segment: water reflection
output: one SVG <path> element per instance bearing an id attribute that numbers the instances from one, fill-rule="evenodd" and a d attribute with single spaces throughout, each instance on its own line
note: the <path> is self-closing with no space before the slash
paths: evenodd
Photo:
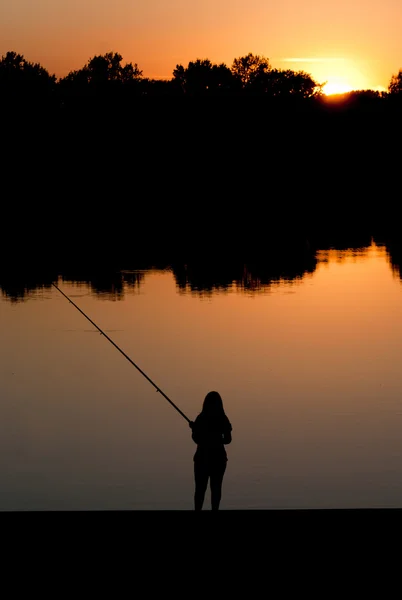
<path id="1" fill-rule="evenodd" d="M 210 295 L 216 292 L 223 292 L 235 289 L 251 294 L 266 293 L 273 287 L 285 282 L 290 285 L 298 283 L 315 272 L 318 264 L 332 260 L 344 261 L 354 256 L 357 260 L 364 258 L 374 245 L 383 248 L 391 269 L 395 276 L 402 280 L 402 253 L 398 237 L 376 239 L 365 234 L 355 235 L 333 234 L 329 236 L 317 236 L 314 242 L 303 237 L 292 239 L 272 239 L 270 243 L 255 245 L 243 253 L 183 253 L 186 259 L 177 256 L 173 259 L 145 261 L 128 256 L 113 264 L 101 260 L 90 265 L 83 260 L 83 264 L 45 268 L 42 263 L 33 265 L 2 265 L 0 269 L 0 293 L 7 301 L 17 302 L 29 299 L 40 289 L 48 290 L 53 282 L 59 280 L 87 284 L 93 294 L 112 300 L 123 300 L 126 289 L 140 292 L 146 273 L 152 270 L 168 270 L 173 273 L 179 293 L 190 293 L 198 295 Z M 131 269 L 121 268 L 121 263 L 131 263 Z"/>
<path id="2" fill-rule="evenodd" d="M 207 295 L 216 292 L 228 291 L 233 288 L 250 293 L 264 293 L 277 284 L 286 282 L 291 283 L 298 282 L 306 276 L 314 272 L 316 261 L 315 257 L 310 256 L 304 261 L 300 260 L 300 256 L 296 255 L 290 261 L 284 256 L 272 258 L 267 258 L 265 263 L 262 259 L 247 263 L 232 264 L 215 262 L 206 263 L 196 262 L 188 264 L 173 266 L 173 271 L 179 291 L 183 293 L 190 293 Z"/>
<path id="3" fill-rule="evenodd" d="M 207 389 L 222 389 L 236 434 L 225 481 L 224 508 L 316 508 L 401 506 L 402 490 L 401 397 L 400 358 L 402 343 L 402 285 L 390 272 L 391 258 L 385 246 L 359 244 L 341 250 L 331 245 L 304 254 L 272 252 L 240 259 L 209 261 L 211 272 L 194 259 L 174 262 L 163 271 L 154 265 L 127 270 L 87 269 L 56 270 L 61 289 L 131 357 L 192 420 Z M 188 425 L 139 373 L 54 289 L 34 292 L 31 285 L 42 280 L 25 278 L 19 291 L 31 300 L 14 307 L 6 297 L 0 299 L 2 342 L 0 346 L 1 380 L 0 456 L 1 508 L 138 509 L 192 509 L 193 490 L 193 448 Z M 179 288 L 178 273 L 183 273 L 183 287 Z"/>
<path id="4" fill-rule="evenodd" d="M 357 261 L 358 260 L 363 260 L 372 254 L 373 248 L 377 248 L 373 243 L 369 246 L 365 247 L 341 249 L 339 248 L 327 248 L 318 251 L 316 257 L 318 262 L 323 263 L 335 262 L 338 263 L 344 263 L 351 260 Z M 379 248 L 383 249 L 382 247 L 378 247 Z"/>

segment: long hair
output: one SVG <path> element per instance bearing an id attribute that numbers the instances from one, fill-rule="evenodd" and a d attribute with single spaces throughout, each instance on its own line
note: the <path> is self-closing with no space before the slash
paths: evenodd
<path id="1" fill-rule="evenodd" d="M 207 417 L 212 417 L 212 418 L 225 416 L 225 413 L 222 399 L 220 395 L 217 391 L 210 391 L 205 397 L 203 402 L 202 413 L 204 415 Z"/>

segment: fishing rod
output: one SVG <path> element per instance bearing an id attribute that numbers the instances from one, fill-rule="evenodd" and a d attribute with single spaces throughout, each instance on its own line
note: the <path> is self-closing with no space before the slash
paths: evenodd
<path id="1" fill-rule="evenodd" d="M 56 284 L 52 282 L 52 284 L 73 306 L 95 327 L 116 349 L 138 370 L 156 389 L 156 391 L 160 393 L 181 415 L 186 420 L 190 423 L 190 420 L 173 402 L 146 374 L 113 340 L 101 329 L 69 298 Z"/>

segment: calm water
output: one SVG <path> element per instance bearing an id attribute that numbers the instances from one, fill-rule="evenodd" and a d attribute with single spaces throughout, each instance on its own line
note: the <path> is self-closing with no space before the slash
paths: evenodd
<path id="1" fill-rule="evenodd" d="M 236 286 L 212 289 L 207 293 L 178 285 L 172 271 L 153 269 L 125 275 L 120 293 L 94 291 L 91 286 L 59 278 L 57 285 L 107 334 L 190 419 L 195 419 L 206 393 L 214 388 L 220 392 L 233 427 L 233 442 L 228 448 L 229 461 L 223 487 L 222 509 L 402 507 L 402 285 L 384 247 L 373 244 L 359 251 L 319 251 L 315 271 L 292 281 L 281 280 L 255 288 Z M 193 510 L 193 455 L 195 448 L 187 421 L 57 289 L 51 286 L 29 293 L 23 301 L 13 302 L 4 293 L 0 298 L 1 353 L 0 358 L 0 510 L 140 510 Z M 209 491 L 205 507 L 209 510 Z"/>

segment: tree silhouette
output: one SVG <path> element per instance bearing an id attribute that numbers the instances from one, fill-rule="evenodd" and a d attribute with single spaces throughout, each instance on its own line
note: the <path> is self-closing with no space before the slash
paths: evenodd
<path id="1" fill-rule="evenodd" d="M 374 90 L 359 90 L 342 97 L 342 102 L 326 100 L 320 103 L 303 101 L 323 95 L 324 84 L 317 83 L 309 73 L 300 71 L 273 69 L 267 57 L 251 53 L 235 58 L 230 68 L 225 63 L 214 63 L 207 58 L 190 61 L 187 66 L 177 63 L 171 79 L 157 80 L 146 78 L 136 63 L 123 63 L 122 55 L 112 51 L 105 54 L 92 56 L 81 69 L 72 71 L 58 80 L 38 63 L 29 62 L 23 55 L 10 50 L 0 60 L 0 105 L 8 111 L 16 111 L 23 107 L 27 109 L 24 113 L 33 123 L 32 112 L 41 107 L 43 115 L 48 114 L 51 121 L 54 117 L 53 109 L 60 110 L 64 124 L 64 116 L 80 115 L 85 119 L 99 116 L 98 107 L 102 113 L 105 126 L 112 126 L 111 114 L 122 114 L 123 108 L 128 115 L 133 108 L 133 101 L 143 112 L 142 124 L 148 128 L 157 124 L 154 131 L 160 131 L 160 125 L 163 118 L 171 124 L 175 121 L 172 110 L 177 110 L 180 120 L 184 119 L 183 107 L 189 107 L 189 115 L 195 125 L 203 128 L 203 117 L 208 113 L 217 117 L 213 122 L 216 131 L 227 123 L 226 132 L 235 130 L 233 117 L 236 111 L 250 109 L 247 103 L 252 102 L 254 114 L 264 117 L 268 108 L 307 107 L 308 114 L 312 114 L 313 107 L 324 108 L 316 113 L 322 115 L 329 111 L 346 112 L 355 116 L 397 108 L 402 97 L 402 70 L 392 76 L 387 92 L 380 93 Z M 212 109 L 194 111 L 193 97 L 202 100 L 203 107 Z"/>
<path id="2" fill-rule="evenodd" d="M 272 97 L 280 98 L 289 97 L 305 99 L 322 94 L 322 89 L 324 84 L 318 84 L 309 74 L 302 71 L 296 72 L 292 70 L 284 70 L 272 69 L 265 73 L 263 72 L 256 75 L 252 82 L 251 87 L 256 88 Z"/>
<path id="3" fill-rule="evenodd" d="M 11 104 L 23 104 L 31 107 L 39 102 L 43 102 L 45 98 L 50 98 L 51 93 L 55 90 L 56 80 L 55 75 L 50 75 L 48 71 L 38 63 L 33 63 L 26 60 L 22 54 L 18 54 L 13 51 L 9 51 L 0 59 L 0 81 L 1 99 L 2 103 Z"/>
<path id="4" fill-rule="evenodd" d="M 399 70 L 398 74 L 396 75 L 392 75 L 388 88 L 389 93 L 394 95 L 398 94 L 398 95 L 402 93 L 402 70 Z"/>
<path id="5" fill-rule="evenodd" d="M 194 95 L 206 94 L 210 95 L 229 91 L 232 85 L 232 74 L 229 68 L 224 64 L 214 64 L 208 59 L 197 59 L 197 60 L 189 62 L 187 68 L 180 64 L 176 66 L 173 72 L 173 81 L 176 85 L 176 89 L 180 88 L 183 93 Z"/>
<path id="6" fill-rule="evenodd" d="M 268 58 L 250 53 L 242 57 L 235 58 L 232 64 L 231 69 L 232 74 L 241 84 L 243 88 L 252 85 L 255 79 L 269 72 L 271 68 Z"/>
<path id="7" fill-rule="evenodd" d="M 70 72 L 66 77 L 61 79 L 60 82 L 76 83 L 80 85 L 87 84 L 97 86 L 104 86 L 105 84 L 116 83 L 125 84 L 138 81 L 142 79 L 142 70 L 139 69 L 137 64 L 127 63 L 123 67 L 121 63 L 123 59 L 119 53 L 110 52 L 103 55 L 93 56 L 81 70 Z"/>
<path id="8" fill-rule="evenodd" d="M 58 82 L 58 87 L 60 103 L 64 108 L 90 105 L 93 109 L 95 105 L 104 107 L 105 103 L 120 102 L 124 99 L 128 99 L 139 92 L 139 85 L 143 81 L 142 72 L 136 63 L 127 63 L 122 66 L 122 54 L 111 52 L 105 54 L 92 57 L 82 69 L 72 71 Z"/>
<path id="9" fill-rule="evenodd" d="M 232 74 L 235 79 L 240 82 L 243 89 L 258 94 L 262 93 L 266 94 L 270 97 L 286 97 L 309 98 L 322 93 L 323 84 L 319 84 L 307 73 L 303 71 L 272 69 L 268 58 L 250 53 L 248 55 L 234 59 L 231 69 Z"/>

